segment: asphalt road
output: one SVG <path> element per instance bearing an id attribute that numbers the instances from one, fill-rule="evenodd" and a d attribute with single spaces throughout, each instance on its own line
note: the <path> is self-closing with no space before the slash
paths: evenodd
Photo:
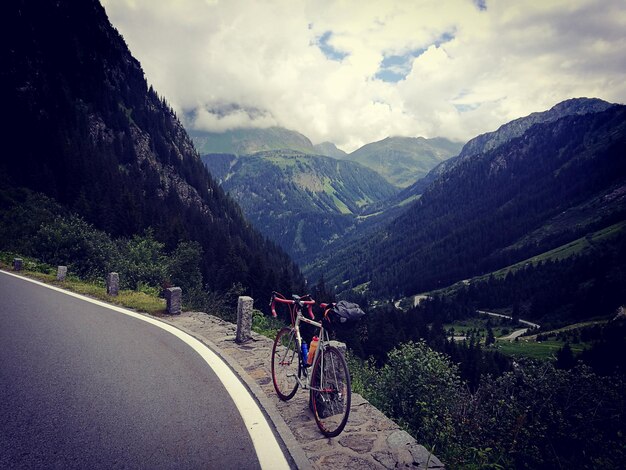
<path id="1" fill-rule="evenodd" d="M 246 469 L 260 466 L 251 438 L 237 409 L 221 382 L 203 359 L 189 345 L 158 327 L 120 313 L 16 278 L 0 272 L 0 468 L 229 468 Z"/>

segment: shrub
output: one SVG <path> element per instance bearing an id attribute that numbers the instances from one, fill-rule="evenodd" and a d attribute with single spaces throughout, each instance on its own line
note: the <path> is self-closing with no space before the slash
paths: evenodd
<path id="1" fill-rule="evenodd" d="M 178 286 L 185 292 L 194 292 L 202 289 L 202 275 L 200 269 L 200 262 L 202 258 L 202 248 L 198 242 L 180 242 L 174 252 L 170 255 L 167 267 L 167 275 L 172 286 Z"/>
<path id="2" fill-rule="evenodd" d="M 119 252 L 116 245 L 107 234 L 96 229 L 78 216 L 70 215 L 66 217 L 57 217 L 51 222 L 43 224 L 35 236 L 32 244 L 35 256 L 50 265 L 67 265 L 71 272 L 84 278 L 93 279 L 101 277 L 108 272 L 119 258 Z"/>
<path id="3" fill-rule="evenodd" d="M 372 359 L 365 363 L 348 355 L 354 390 L 362 394 L 372 403 L 408 430 L 419 442 L 437 449 L 438 456 L 451 468 L 465 469 L 484 468 L 618 468 L 626 459 L 626 404 L 624 400 L 625 381 L 622 375 L 598 376 L 590 368 L 580 364 L 570 370 L 559 370 L 551 362 L 522 361 L 512 370 L 497 378 L 485 375 L 477 392 L 471 393 L 460 383 L 458 369 L 447 357 L 430 349 L 423 342 L 403 344 L 390 353 L 388 362 L 378 369 Z"/>
<path id="4" fill-rule="evenodd" d="M 447 443 L 452 434 L 452 414 L 460 396 L 465 396 L 465 392 L 460 383 L 458 367 L 452 363 L 446 356 L 429 348 L 423 341 L 413 343 L 411 342 L 401 345 L 389 353 L 387 362 L 382 368 L 377 370 L 372 362 L 364 364 L 361 376 L 355 380 L 357 387 L 361 387 L 369 400 L 382 411 L 406 428 L 421 442 L 427 445 L 438 447 Z"/>
<path id="5" fill-rule="evenodd" d="M 587 367 L 580 365 L 570 371 L 557 369 L 550 363 L 527 361 L 517 367 L 515 371 L 506 373 L 497 379 L 486 377 L 477 392 L 457 410 L 455 439 L 460 446 L 467 448 L 480 447 L 493 449 L 491 461 L 508 468 L 614 468 L 624 461 L 626 428 L 623 397 L 624 383 L 621 377 L 598 377 Z M 462 453 L 448 456 L 453 466 L 462 468 L 468 463 Z"/>
<path id="6" fill-rule="evenodd" d="M 120 251 L 124 254 L 119 261 L 116 269 L 120 274 L 120 282 L 122 287 L 136 290 L 141 283 L 155 287 L 160 287 L 165 279 L 167 270 L 166 259 L 164 253 L 164 244 L 158 241 L 154 238 L 152 230 L 147 230 L 141 235 L 135 235 L 129 240 L 122 240 L 118 242 Z"/>

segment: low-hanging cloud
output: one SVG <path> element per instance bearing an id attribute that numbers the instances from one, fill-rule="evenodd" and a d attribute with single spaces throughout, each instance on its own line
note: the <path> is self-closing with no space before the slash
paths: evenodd
<path id="1" fill-rule="evenodd" d="M 148 79 L 182 116 L 194 115 L 187 125 L 217 132 L 235 128 L 281 126 L 299 131 L 315 142 L 331 141 L 347 151 L 390 135 L 442 137 L 464 140 L 493 129 L 512 119 L 548 108 L 564 99 L 581 96 L 599 97 L 614 102 L 626 102 L 626 11 L 621 0 L 554 0 L 539 2 L 532 0 L 514 2 L 458 0 L 450 2 L 390 0 L 384 2 L 268 0 L 263 2 L 191 0 L 158 3 L 151 0 L 103 0 L 107 13 L 127 41 L 132 53 L 141 61 Z"/>

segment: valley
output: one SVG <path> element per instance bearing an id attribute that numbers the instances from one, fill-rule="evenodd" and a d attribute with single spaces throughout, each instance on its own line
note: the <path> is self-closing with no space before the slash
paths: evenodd
<path id="1" fill-rule="evenodd" d="M 363 221 L 360 217 L 369 205 L 384 201 L 396 194 L 398 190 L 372 170 L 360 164 L 347 160 L 336 160 L 328 156 L 305 154 L 291 150 L 272 150 L 239 157 L 231 154 L 208 154 L 202 156 L 202 160 L 227 193 L 238 201 L 245 215 L 259 231 L 287 251 L 295 260 L 303 265 L 315 259 L 320 252 L 358 232 L 372 220 Z"/>
<path id="2" fill-rule="evenodd" d="M 626 234 L 626 165 L 618 150 L 626 138 L 625 107 L 593 99 L 573 99 L 505 125 L 496 131 L 477 137 L 438 164 L 431 163 L 430 172 L 401 189 L 346 158 L 371 162 L 380 161 L 409 177 L 411 171 L 389 156 L 389 150 L 400 143 L 425 145 L 426 139 L 384 139 L 337 159 L 278 149 L 241 156 L 208 154 L 202 159 L 227 192 L 237 199 L 253 224 L 291 254 L 313 284 L 321 280 L 341 297 L 361 299 L 379 308 L 390 302 L 406 311 L 419 307 L 414 299 L 430 299 L 442 296 L 454 302 L 470 300 L 476 308 L 518 315 L 533 324 L 545 322 L 548 328 L 574 324 L 585 318 L 609 317 L 621 302 L 620 284 L 624 275 L 623 257 Z M 565 344 L 530 344 L 518 331 L 516 345 L 501 346 L 506 354 L 527 350 L 531 356 L 549 357 L 548 351 Z M 274 145 L 289 146 L 288 141 Z M 349 175 L 359 169 L 358 177 Z"/>

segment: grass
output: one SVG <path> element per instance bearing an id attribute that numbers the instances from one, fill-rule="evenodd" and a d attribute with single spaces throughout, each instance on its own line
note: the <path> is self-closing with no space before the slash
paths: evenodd
<path id="1" fill-rule="evenodd" d="M 557 351 L 561 349 L 565 343 L 561 341 L 552 340 L 548 341 L 540 342 L 525 340 L 515 341 L 501 340 L 496 342 L 496 349 L 502 353 L 514 357 L 528 357 L 541 360 L 547 360 L 555 358 Z M 587 345 L 583 343 L 569 344 L 574 354 L 579 354 L 585 349 Z"/>
<path id="2" fill-rule="evenodd" d="M 606 319 L 602 320 L 598 320 L 582 322 L 568 325 L 564 327 L 552 330 L 546 331 L 539 334 L 546 336 L 554 336 L 560 333 L 570 332 L 574 330 L 583 329 L 587 327 L 598 325 L 603 325 L 607 323 Z M 529 340 L 535 341 L 538 335 L 537 334 L 525 337 Z"/>
<path id="3" fill-rule="evenodd" d="M 56 281 L 56 268 L 33 259 L 20 256 L 11 253 L 1 252 L 0 257 L 0 269 L 13 272 L 13 258 L 22 258 L 24 268 L 16 274 L 29 278 L 108 303 L 155 316 L 166 315 L 166 301 L 158 296 L 158 289 L 147 286 L 142 286 L 137 290 L 120 290 L 117 297 L 107 295 L 105 281 L 85 281 L 69 274 L 65 281 Z M 255 310 L 253 314 L 252 330 L 274 340 L 278 331 L 285 325 L 279 320 L 265 316 L 262 312 Z"/>
<path id="4" fill-rule="evenodd" d="M 23 268 L 18 274 L 48 284 L 109 303 L 123 307 L 157 316 L 165 314 L 166 308 L 165 300 L 160 298 L 154 293 L 130 290 L 120 290 L 117 297 L 113 297 L 107 294 L 104 282 L 86 281 L 70 275 L 63 281 L 56 281 L 56 269 L 48 265 L 43 264 L 31 258 L 21 257 L 24 261 Z M 13 271 L 12 260 L 14 256 L 10 254 L 4 253 L 0 257 L 0 268 L 9 271 Z M 12 259 L 10 264 L 8 258 Z"/>
<path id="5" fill-rule="evenodd" d="M 271 339 L 275 339 L 278 332 L 281 329 L 286 325 L 279 320 L 271 317 L 266 316 L 261 312 L 257 310 L 253 310 L 252 325 L 252 330 L 258 333 Z"/>
<path id="6" fill-rule="evenodd" d="M 589 347 L 592 343 L 578 342 L 570 335 L 559 335 L 559 333 L 570 333 L 590 327 L 606 324 L 607 320 L 599 320 L 580 322 L 550 331 L 540 332 L 543 336 L 549 338 L 543 341 L 537 341 L 537 335 L 523 336 L 516 341 L 504 340 L 505 336 L 518 329 L 524 328 L 524 325 L 514 325 L 509 320 L 489 318 L 496 340 L 494 348 L 500 352 L 511 357 L 527 357 L 542 360 L 553 360 L 557 352 L 568 342 L 575 356 Z M 476 330 L 483 343 L 487 330 L 487 318 L 472 318 L 443 325 L 446 332 L 453 328 L 455 336 L 468 336 L 469 331 Z"/>
<path id="7" fill-rule="evenodd" d="M 447 333 L 453 327 L 455 336 L 467 336 L 470 331 L 477 330 L 479 335 L 485 338 L 487 334 L 487 327 L 488 321 L 491 326 L 495 337 L 505 336 L 515 330 L 523 327 L 524 326 L 512 325 L 509 320 L 493 318 L 471 318 L 464 320 L 460 320 L 453 323 L 444 324 L 444 329 Z"/>
<path id="8" fill-rule="evenodd" d="M 507 267 L 493 273 L 496 278 L 503 278 L 510 272 L 514 272 L 525 267 L 529 264 L 536 265 L 544 261 L 559 261 L 575 255 L 582 254 L 592 249 L 594 244 L 618 235 L 626 228 L 626 222 L 620 222 L 575 240 L 571 242 Z M 480 280 L 487 279 L 490 275 L 485 275 L 475 279 Z"/>

